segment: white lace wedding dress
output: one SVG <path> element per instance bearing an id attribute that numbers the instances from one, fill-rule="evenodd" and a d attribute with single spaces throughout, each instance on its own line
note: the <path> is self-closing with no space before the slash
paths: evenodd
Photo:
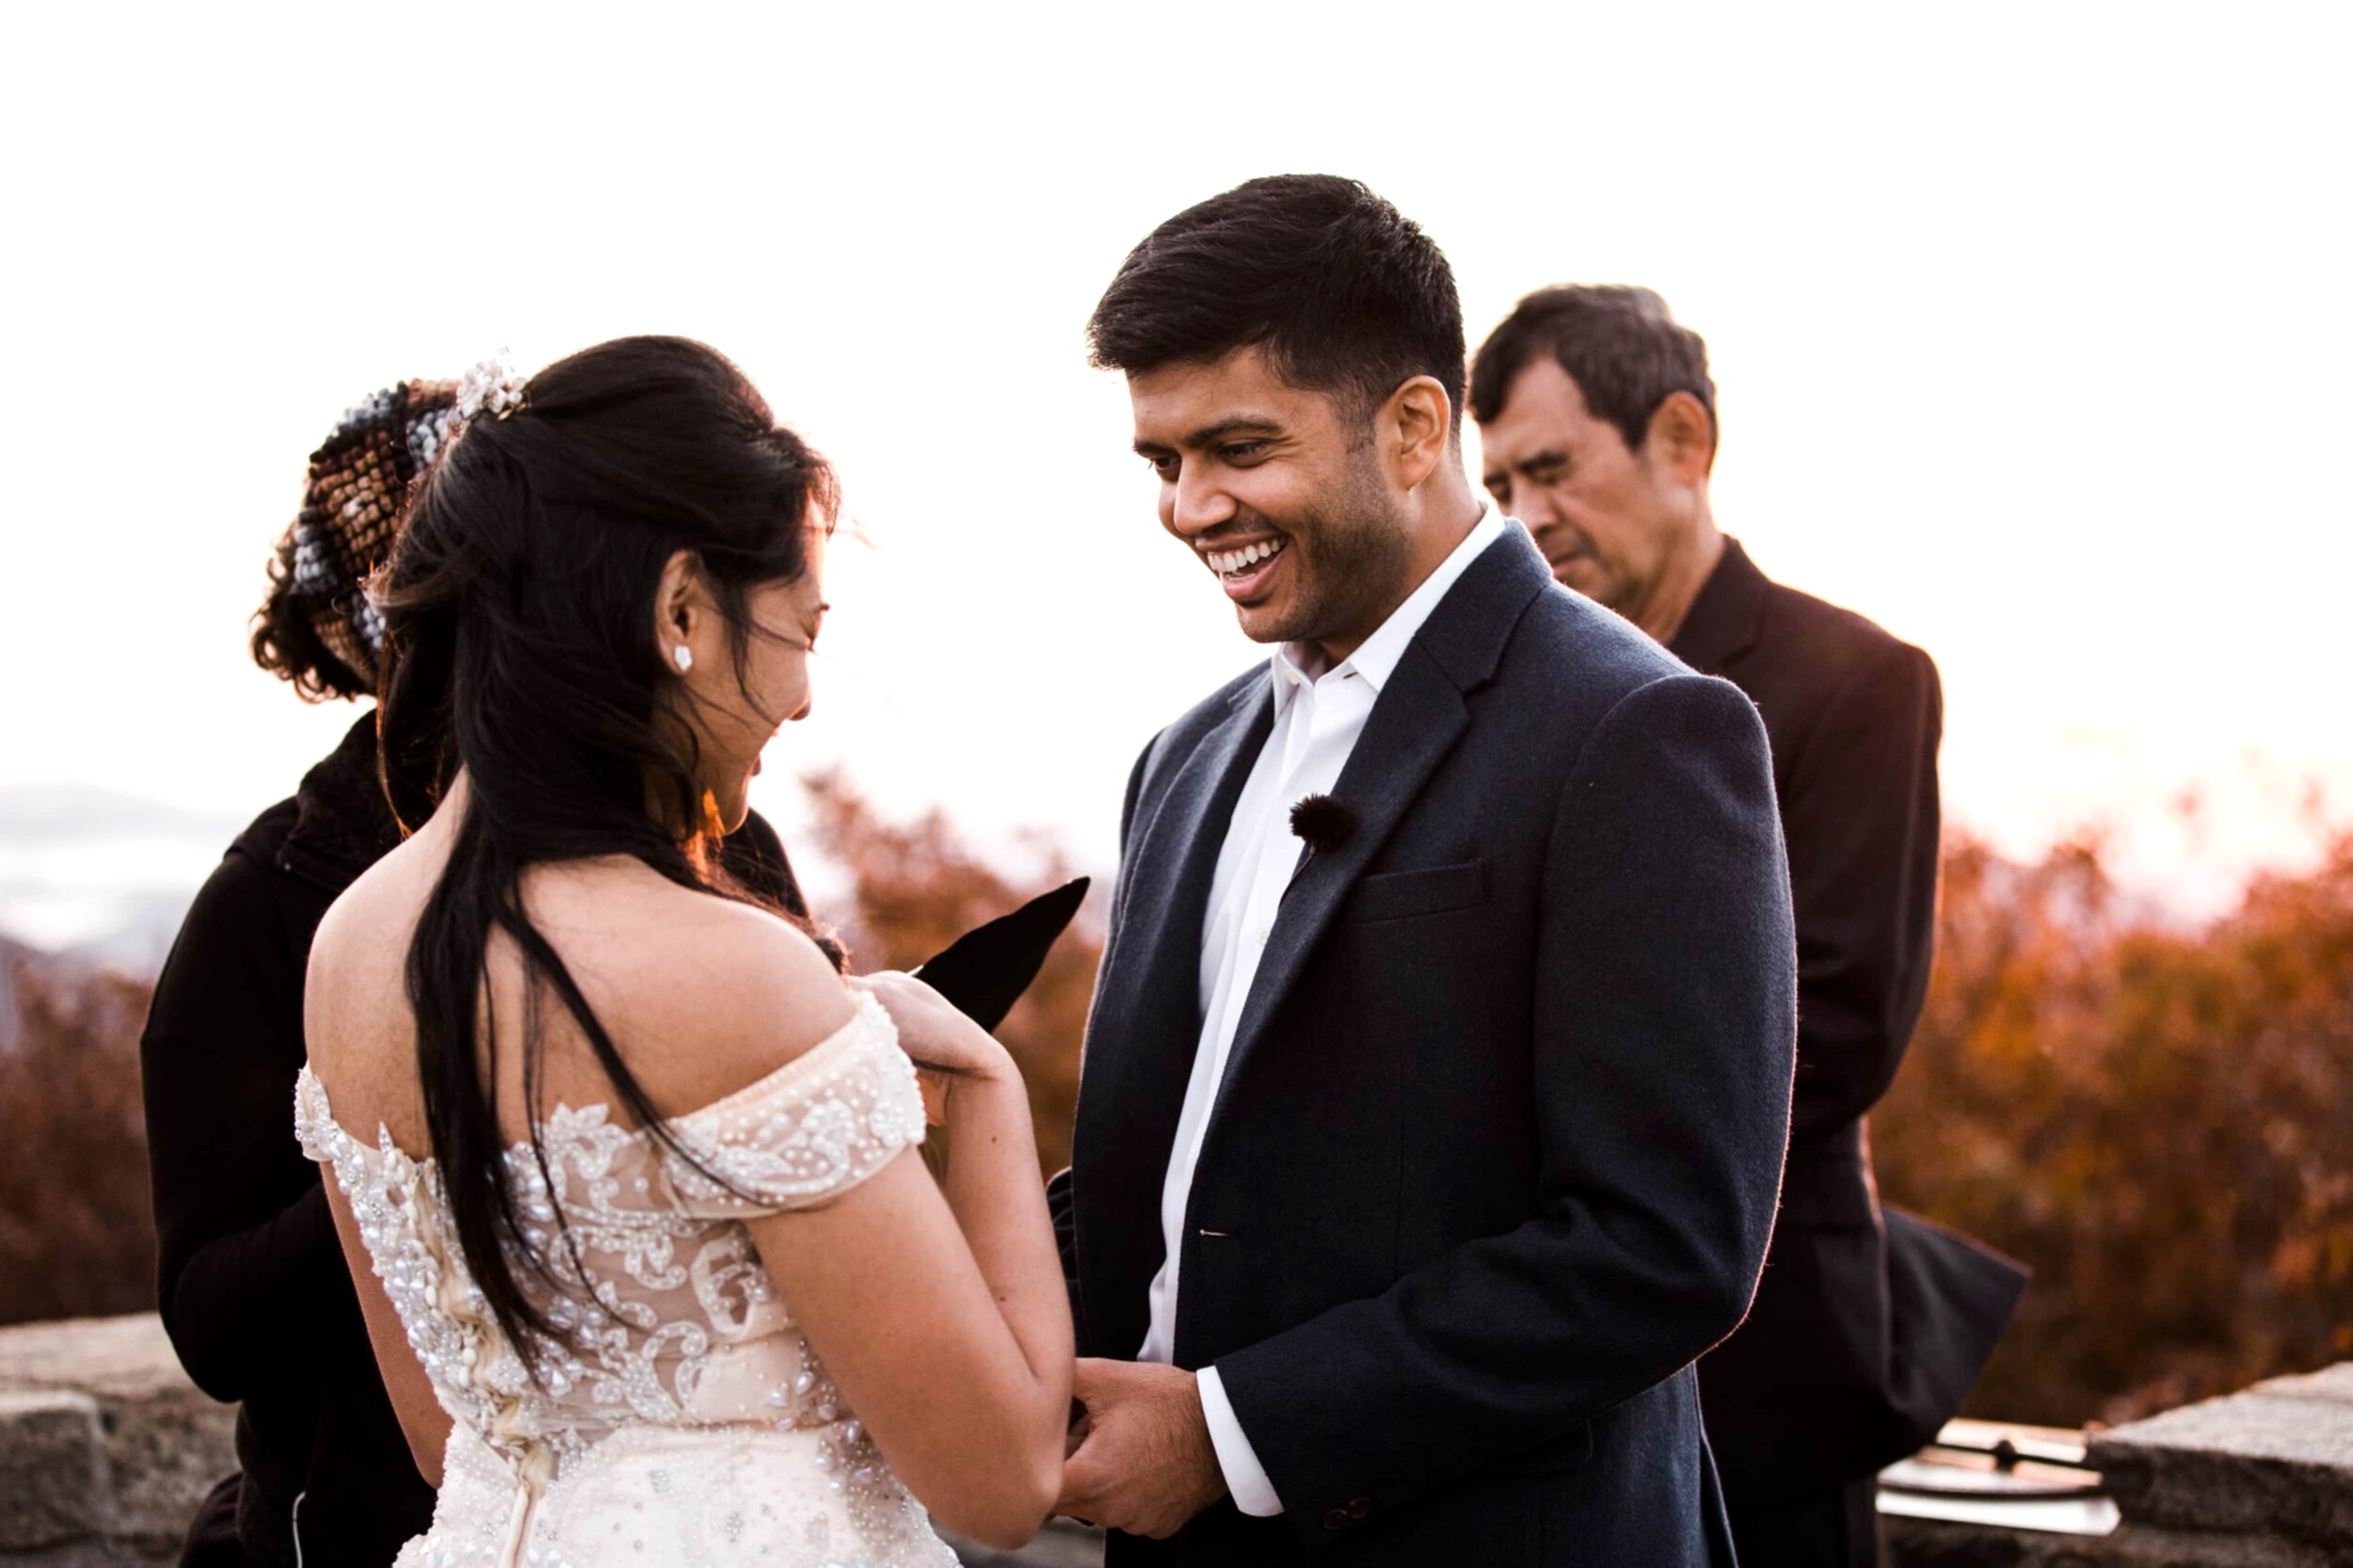
<path id="1" fill-rule="evenodd" d="M 723 1100 L 671 1122 L 675 1134 L 750 1201 L 728 1192 L 638 1131 L 609 1123 L 605 1106 L 555 1110 L 542 1132 L 552 1183 L 521 1145 L 505 1157 L 521 1214 L 564 1288 L 520 1275 L 566 1337 L 546 1347 L 536 1386 L 488 1311 L 462 1261 L 437 1166 L 402 1153 L 382 1131 L 372 1144 L 336 1124 L 321 1083 L 305 1067 L 296 1090 L 296 1128 L 310 1158 L 330 1165 L 356 1215 L 375 1268 L 454 1426 L 432 1528 L 402 1550 L 395 1568 L 490 1564 L 557 1568 L 649 1564 L 664 1568 L 951 1568 L 955 1560 L 827 1380 L 754 1251 L 742 1220 L 838 1198 L 924 1136 L 923 1112 L 912 1067 L 884 1010 L 862 995 L 853 1020 L 809 1052 Z M 554 1230 L 560 1210 L 577 1248 L 578 1267 Z"/>

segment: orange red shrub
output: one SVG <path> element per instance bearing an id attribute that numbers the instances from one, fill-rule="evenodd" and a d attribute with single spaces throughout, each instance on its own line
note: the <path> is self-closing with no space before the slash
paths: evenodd
<path id="1" fill-rule="evenodd" d="M 2338 840 L 2313 872 L 2259 877 L 2235 912 L 2201 930 L 2182 930 L 2122 905 L 2104 871 L 2097 843 L 2064 844 L 2032 865 L 2013 865 L 1965 836 L 1946 847 L 1937 963 L 1926 1011 L 1896 1088 L 1872 1121 L 1882 1193 L 1980 1237 L 2034 1265 L 2038 1277 L 1970 1405 L 1973 1413 L 2044 1421 L 2118 1420 L 2353 1355 L 2353 836 Z"/>
<path id="2" fill-rule="evenodd" d="M 151 987 L 120 975 L 34 958 L 12 961 L 9 977 L 17 1009 L 16 1038 L 0 1051 L 0 1323 L 141 1310 L 153 1304 L 156 1262 L 137 1047 Z"/>

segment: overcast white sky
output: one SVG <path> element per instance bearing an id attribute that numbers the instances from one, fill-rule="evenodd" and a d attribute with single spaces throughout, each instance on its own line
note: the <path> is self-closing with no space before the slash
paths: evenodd
<path id="1" fill-rule="evenodd" d="M 349 717 L 304 708 L 243 653 L 269 549 L 297 504 L 305 456 L 351 400 L 404 376 L 451 375 L 504 345 L 526 370 L 606 336 L 650 329 L 703 336 L 744 362 L 781 412 L 836 459 L 874 549 L 838 551 L 817 717 L 773 746 L 761 801 L 789 820 L 792 774 L 838 756 L 891 806 L 942 804 L 988 837 L 1037 823 L 1107 866 L 1126 766 L 1154 729 L 1253 656 L 1212 582 L 1158 531 L 1120 381 L 1084 367 L 1081 323 L 1124 251 L 1160 217 L 1255 173 L 1325 169 L 1362 177 L 1427 226 L 1454 261 L 1473 343 L 1529 287 L 1567 279 L 1649 283 L 1710 342 L 1725 428 L 1716 510 L 1770 573 L 1867 613 L 1936 654 L 1947 687 L 1947 809 L 2022 850 L 2090 817 L 2117 820 L 2143 884 L 2192 904 L 2311 840 L 2296 805 L 2313 776 L 2353 806 L 2353 709 L 2340 696 L 2352 521 L 2337 465 L 2350 424 L 2345 7 L 770 7 L 17 8 L 0 26 L 7 374 L 0 376 L 0 786 L 83 780 L 241 817 L 284 792 Z M 2192 787 L 2212 797 L 2201 828 L 2182 831 L 2169 802 Z"/>

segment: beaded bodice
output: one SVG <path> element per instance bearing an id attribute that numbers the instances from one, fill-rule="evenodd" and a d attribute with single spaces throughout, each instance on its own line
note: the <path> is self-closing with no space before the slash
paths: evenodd
<path id="1" fill-rule="evenodd" d="M 306 1154 L 332 1167 L 386 1292 L 443 1406 L 534 1496 L 543 1493 L 611 1435 L 629 1428 L 808 1431 L 837 1494 L 891 1513 L 912 1509 L 809 1350 L 754 1248 L 744 1220 L 830 1201 L 868 1178 L 924 1135 L 921 1096 L 888 1015 L 861 994 L 853 1018 L 825 1041 L 751 1085 L 667 1125 L 703 1171 L 640 1130 L 613 1124 L 604 1106 L 559 1107 L 542 1123 L 545 1175 L 525 1144 L 504 1157 L 526 1234 L 552 1278 L 520 1265 L 516 1276 L 558 1332 L 539 1349 L 536 1383 L 491 1317 L 461 1257 L 437 1166 L 401 1151 L 382 1129 L 370 1144 L 334 1121 L 325 1089 L 306 1066 L 296 1083 L 296 1127 Z M 889 1521 L 878 1516 L 857 1521 L 867 1535 Z"/>

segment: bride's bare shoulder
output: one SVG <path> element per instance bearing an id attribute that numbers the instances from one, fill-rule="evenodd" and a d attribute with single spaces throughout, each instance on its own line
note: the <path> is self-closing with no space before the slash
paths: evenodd
<path id="1" fill-rule="evenodd" d="M 692 1111 L 758 1080 L 828 1038 L 856 1016 L 851 996 L 823 951 L 802 931 L 774 913 L 677 885 L 639 863 L 616 859 L 536 867 L 522 880 L 523 904 L 536 928 L 552 947 L 657 1107 L 668 1115 Z M 413 1075 L 413 1029 L 407 992 L 408 957 L 420 917 L 443 869 L 421 835 L 377 863 L 331 905 L 313 942 L 304 1005 L 312 1064 L 328 1078 L 345 1082 L 388 1064 Z M 488 982 L 496 1017 L 521 1016 L 521 962 L 511 941 L 494 934 L 488 947 Z M 552 1075 L 568 1080 L 575 1032 L 559 1005 L 539 1012 L 555 1048 Z M 566 1092 L 595 1097 L 594 1076 Z"/>
<path id="2" fill-rule="evenodd" d="M 775 913 L 676 885 L 640 866 L 607 879 L 591 868 L 549 870 L 526 887 L 527 904 L 540 928 L 576 971 L 625 1057 L 665 1115 L 692 1111 L 758 1080 L 839 1032 L 856 1014 L 852 998 L 829 959 L 808 935 Z"/>
<path id="3" fill-rule="evenodd" d="M 315 931 L 310 950 L 303 999 L 307 1052 L 323 1076 L 341 1080 L 340 1068 L 347 1058 L 368 1063 L 395 1046 L 405 1050 L 408 1039 L 407 964 L 409 945 L 437 866 L 424 864 L 428 847 L 412 839 L 369 868 L 329 906 Z"/>

